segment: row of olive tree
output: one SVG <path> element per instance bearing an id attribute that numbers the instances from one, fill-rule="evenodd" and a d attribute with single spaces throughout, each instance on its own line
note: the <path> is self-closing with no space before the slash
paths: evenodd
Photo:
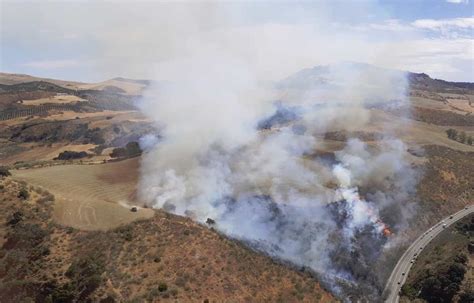
<path id="1" fill-rule="evenodd" d="M 459 132 L 456 130 L 451 128 L 447 130 L 446 131 L 448 138 L 453 140 L 458 141 L 461 143 L 471 145 L 473 144 L 473 140 L 472 136 L 468 136 L 464 131 Z"/>

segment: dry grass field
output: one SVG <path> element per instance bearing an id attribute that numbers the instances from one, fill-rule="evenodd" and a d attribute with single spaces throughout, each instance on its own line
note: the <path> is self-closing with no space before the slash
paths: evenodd
<path id="1" fill-rule="evenodd" d="M 438 145 L 448 147 L 455 150 L 474 152 L 474 146 L 465 144 L 449 139 L 446 134 L 446 130 L 451 126 L 444 126 L 405 118 L 377 109 L 371 109 L 366 111 L 370 118 L 366 125 L 352 127 L 352 133 L 358 133 L 363 135 L 358 137 L 363 141 L 370 142 L 374 134 L 380 134 L 382 129 L 386 129 L 386 132 L 399 138 L 409 146 L 417 146 L 421 147 L 429 145 Z M 330 142 L 334 142 L 334 138 L 327 137 L 327 134 L 321 134 L 322 144 L 329 147 L 328 151 L 332 151 Z M 469 135 L 474 135 L 474 126 L 466 126 L 460 127 L 456 126 L 457 129 L 465 131 Z M 326 132 L 339 132 L 339 128 L 329 129 Z M 337 149 L 341 149 L 343 144 L 333 146 Z M 342 143 L 348 138 L 343 137 L 340 141 Z M 364 133 L 368 136 L 363 136 Z"/>
<path id="2" fill-rule="evenodd" d="M 71 144 L 59 143 L 48 145 L 42 145 L 40 146 L 30 143 L 20 145 L 25 149 L 22 151 L 17 153 L 13 153 L 8 156 L 3 158 L 1 162 L 5 165 L 12 165 L 19 162 L 27 162 L 50 161 L 57 157 L 59 153 L 67 150 L 70 151 L 74 151 L 78 152 L 83 151 L 88 151 L 97 145 L 91 144 Z"/>
<path id="3" fill-rule="evenodd" d="M 57 95 L 50 98 L 44 98 L 29 100 L 24 100 L 22 101 L 24 105 L 40 105 L 49 103 L 54 104 L 64 104 L 76 102 L 81 102 L 88 101 L 77 96 L 71 95 Z"/>
<path id="4" fill-rule="evenodd" d="M 17 180 L 24 181 L 35 186 L 39 186 L 49 190 L 56 198 L 53 215 L 57 222 L 64 225 L 86 230 L 109 229 L 142 218 L 148 218 L 153 215 L 153 211 L 149 209 L 141 209 L 137 212 L 130 212 L 130 206 L 133 202 L 137 177 L 138 159 L 130 159 L 121 162 L 93 165 L 62 165 L 32 169 L 13 171 L 13 177 Z"/>

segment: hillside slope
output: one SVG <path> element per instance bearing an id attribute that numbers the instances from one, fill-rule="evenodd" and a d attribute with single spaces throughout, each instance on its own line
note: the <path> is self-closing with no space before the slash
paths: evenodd
<path id="1" fill-rule="evenodd" d="M 0 180 L 0 202 L 5 210 L 0 215 L 0 283 L 0 302 L 191 302 L 229 302 L 230 297 L 233 302 L 335 302 L 334 298 L 321 288 L 310 274 L 293 270 L 220 235 L 208 228 L 197 224 L 188 219 L 167 214 L 158 210 L 152 218 L 140 221 L 107 231 L 81 231 L 57 225 L 52 219 L 51 214 L 54 197 L 43 189 L 5 178 Z M 22 189 L 30 194 L 17 195 Z"/>

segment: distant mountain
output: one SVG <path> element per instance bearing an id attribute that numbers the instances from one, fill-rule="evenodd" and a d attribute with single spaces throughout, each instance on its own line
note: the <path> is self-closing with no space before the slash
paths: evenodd
<path id="1" fill-rule="evenodd" d="M 135 95 L 139 95 L 151 82 L 148 80 L 136 80 L 119 77 L 97 83 L 87 83 L 72 81 L 67 81 L 55 79 L 44 78 L 21 74 L 0 73 L 0 85 L 13 85 L 37 82 L 50 83 L 60 87 L 72 90 L 103 90 L 112 93 Z"/>
<path id="2" fill-rule="evenodd" d="M 409 83 L 411 88 L 425 90 L 440 92 L 449 92 L 463 90 L 474 90 L 474 83 L 470 82 L 451 82 L 443 80 L 430 78 L 430 76 L 424 73 L 414 73 L 408 72 L 408 77 Z"/>
<path id="3" fill-rule="evenodd" d="M 316 66 L 311 68 L 304 69 L 278 82 L 277 87 L 281 89 L 308 90 L 315 88 L 332 88 L 336 87 L 346 80 L 356 79 L 363 85 L 363 76 L 369 79 L 372 74 L 376 80 L 381 74 L 395 81 L 407 80 L 411 90 L 422 90 L 434 92 L 449 93 L 464 93 L 467 91 L 474 90 L 474 83 L 468 82 L 453 82 L 432 78 L 428 75 L 424 73 L 415 73 L 384 68 L 364 63 L 352 62 L 344 62 L 336 64 Z M 87 83 L 37 77 L 29 75 L 22 74 L 0 73 L 0 90 L 6 85 L 11 85 L 30 82 L 47 82 L 57 86 L 72 90 L 103 90 L 112 93 L 135 95 L 141 94 L 144 89 L 154 83 L 158 85 L 166 82 L 155 82 L 151 80 L 141 79 L 132 79 L 120 77 L 116 77 L 108 80 L 96 83 Z"/>
<path id="4" fill-rule="evenodd" d="M 464 93 L 468 90 L 474 90 L 474 83 L 466 82 L 453 82 L 432 78 L 428 75 L 424 73 L 417 73 L 383 68 L 364 63 L 350 62 L 337 63 L 339 64 L 319 66 L 304 69 L 278 82 L 278 87 L 282 89 L 302 89 L 307 90 L 315 88 L 333 87 L 346 80 L 355 81 L 362 83 L 365 76 L 369 81 L 377 81 L 379 77 L 388 77 L 394 81 L 399 81 L 402 79 L 406 79 L 411 90 L 426 90 L 434 92 L 454 93 L 452 92 Z"/>
<path id="5" fill-rule="evenodd" d="M 86 84 L 81 82 L 75 81 L 69 81 L 54 79 L 38 77 L 33 76 L 24 74 L 2 73 L 0 71 L 0 84 L 6 85 L 10 85 L 24 83 L 29 82 L 42 81 L 52 83 L 60 86 L 74 89 L 78 86 Z"/>
<path id="6" fill-rule="evenodd" d="M 58 93 L 73 93 L 75 90 L 63 87 L 50 82 L 42 81 L 32 81 L 30 82 L 19 83 L 8 85 L 0 84 L 0 93 L 16 93 L 23 92 L 40 91 L 44 91 Z"/>
<path id="7" fill-rule="evenodd" d="M 135 83 L 145 85 L 150 85 L 151 81 L 152 80 L 136 79 L 130 79 L 121 77 L 117 77 L 110 80 L 122 81 L 123 82 Z"/>

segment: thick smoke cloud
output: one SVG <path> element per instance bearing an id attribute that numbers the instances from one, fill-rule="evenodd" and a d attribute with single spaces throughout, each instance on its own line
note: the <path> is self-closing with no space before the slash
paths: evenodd
<path id="1" fill-rule="evenodd" d="M 364 130 L 378 113 L 375 107 L 380 104 L 396 106 L 407 102 L 405 95 L 406 81 L 403 73 L 377 68 L 366 64 L 344 63 L 304 70 L 281 81 L 275 82 L 268 81 L 269 66 L 278 70 L 278 65 L 256 64 L 244 47 L 224 42 L 211 33 L 208 38 L 187 40 L 186 56 L 167 62 L 167 69 L 172 71 L 174 80 L 151 88 L 146 93 L 141 104 L 144 113 L 154 120 L 160 129 L 160 141 L 149 145 L 150 137 L 142 140 L 147 149 L 142 160 L 139 192 L 141 200 L 153 207 L 180 215 L 188 216 L 201 223 L 210 222 L 218 230 L 272 256 L 309 268 L 319 274 L 335 292 L 346 293 L 346 287 L 361 289 L 372 299 L 379 295 L 380 286 L 372 267 L 406 225 L 408 197 L 414 186 L 415 175 L 408 161 L 407 147 L 395 137 L 390 121 L 379 122 L 376 137 L 368 143 L 351 138 L 330 157 L 324 157 L 321 152 L 334 150 L 324 138 L 324 133 Z M 282 57 L 282 62 L 298 56 L 297 48 L 291 48 L 292 52 Z M 240 34 L 236 31 L 236 41 L 246 40 Z"/>

